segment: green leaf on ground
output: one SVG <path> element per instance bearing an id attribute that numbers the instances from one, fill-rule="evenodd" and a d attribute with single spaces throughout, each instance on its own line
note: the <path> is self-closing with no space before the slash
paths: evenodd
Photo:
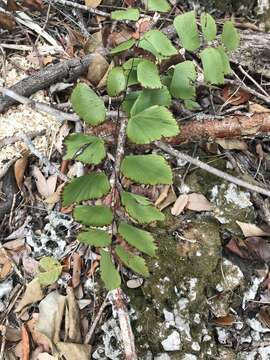
<path id="1" fill-rule="evenodd" d="M 114 20 L 125 20 L 136 21 L 139 19 L 140 15 L 140 13 L 138 9 L 134 8 L 129 8 L 125 10 L 120 10 L 112 11 L 111 14 L 111 18 Z"/>
<path id="2" fill-rule="evenodd" d="M 87 205 L 80 205 L 75 207 L 73 214 L 75 218 L 75 220 L 85 225 L 91 226 L 95 226 L 100 227 L 111 224 L 113 219 L 113 214 L 110 208 L 104 206 L 98 205 L 93 206 Z"/>
<path id="3" fill-rule="evenodd" d="M 136 228 L 135 226 L 130 225 L 126 223 L 120 223 L 119 228 L 118 226 L 118 231 L 122 238 L 126 240 L 129 244 L 133 246 L 142 252 L 143 252 L 150 256 L 155 256 L 155 252 L 157 248 L 153 237 L 150 232 Z"/>
<path id="4" fill-rule="evenodd" d="M 145 263 L 145 260 L 141 257 L 137 256 L 130 252 L 125 250 L 122 246 L 118 245 L 117 245 L 115 250 L 117 255 L 121 260 L 124 264 L 126 266 L 133 270 L 133 271 L 146 277 L 150 276 L 149 275 L 149 271 Z"/>
<path id="5" fill-rule="evenodd" d="M 128 213 L 132 218 L 140 223 L 145 224 L 150 223 L 154 221 L 164 221 L 165 217 L 160 210 L 154 207 L 150 200 L 145 197 L 127 192 L 123 191 L 121 194 L 121 201 L 123 205 Z"/>
<path id="6" fill-rule="evenodd" d="M 105 250 L 101 250 L 101 257 L 100 266 L 101 274 L 101 278 L 104 283 L 107 290 L 112 290 L 120 287 L 121 283 L 121 279 L 119 273 L 116 269 L 112 261 L 111 256 L 109 252 Z"/>
<path id="7" fill-rule="evenodd" d="M 46 286 L 50 285 L 56 282 L 61 274 L 62 270 L 62 267 L 59 261 L 51 257 L 43 257 L 39 262 L 39 272 L 37 276 L 38 280 L 39 281 L 41 285 Z"/>
<path id="8" fill-rule="evenodd" d="M 200 18 L 202 31 L 205 39 L 207 41 L 211 41 L 215 39 L 216 37 L 217 31 L 217 27 L 214 19 L 210 14 L 206 13 L 202 13 Z"/>
<path id="9" fill-rule="evenodd" d="M 85 84 L 80 83 L 76 86 L 72 93 L 71 98 L 72 107 L 77 114 L 82 119 L 87 123 L 93 126 L 97 125 L 105 121 L 106 113 L 106 109 L 103 100 L 90 88 Z"/>
<path id="10" fill-rule="evenodd" d="M 126 77 L 124 73 L 123 68 L 118 66 L 119 67 L 115 67 L 109 72 L 107 80 L 107 92 L 109 96 L 113 97 L 117 96 L 123 91 L 126 89 Z"/>
<path id="11" fill-rule="evenodd" d="M 173 116 L 169 110 L 163 106 L 154 105 L 131 117 L 128 122 L 127 131 L 127 135 L 129 139 L 133 142 L 137 144 L 147 144 L 153 141 L 158 140 L 164 137 L 176 136 L 179 132 L 179 128 L 177 123 Z"/>
<path id="12" fill-rule="evenodd" d="M 170 5 L 167 0 L 146 0 L 147 8 L 150 11 L 166 12 L 170 11 L 171 6 Z"/>
<path id="13" fill-rule="evenodd" d="M 79 133 L 74 134 L 70 135 L 64 140 L 64 144 L 66 145 L 67 149 L 66 155 L 62 158 L 65 160 L 69 160 L 71 159 L 80 161 L 86 164 L 93 164 L 95 165 L 100 163 L 105 157 L 106 153 L 104 143 L 104 141 L 98 137 L 94 136 L 87 135 Z"/>
<path id="14" fill-rule="evenodd" d="M 148 60 L 143 60 L 138 64 L 137 69 L 137 74 L 138 80 L 143 87 L 152 89 L 161 88 L 162 85 L 161 82 L 157 66 L 152 62 Z"/>
<path id="15" fill-rule="evenodd" d="M 121 170 L 124 176 L 138 183 L 145 184 L 153 185 L 160 184 L 172 184 L 172 172 L 170 167 L 166 161 L 162 156 L 158 155 L 151 154 L 149 155 L 129 155 L 124 158 L 121 165 Z"/>
<path id="16" fill-rule="evenodd" d="M 141 91 L 132 108 L 130 113 L 133 116 L 154 105 L 158 105 L 168 107 L 171 105 L 171 96 L 166 86 L 161 87 L 163 88 L 157 89 L 145 89 Z"/>
<path id="17" fill-rule="evenodd" d="M 194 82 L 197 76 L 196 72 L 195 67 L 192 61 L 185 61 L 180 63 L 175 66 L 173 75 L 170 88 L 171 93 L 175 98 L 182 99 L 193 99 L 196 95 L 196 91 L 195 87 Z"/>
<path id="18" fill-rule="evenodd" d="M 87 229 L 89 230 L 79 233 L 78 238 L 79 241 L 90 246 L 103 247 L 109 246 L 111 243 L 111 238 L 107 231 L 105 231 L 97 229 Z"/>
<path id="19" fill-rule="evenodd" d="M 110 54 L 114 55 L 129 49 L 136 43 L 136 40 L 134 39 L 130 39 L 128 40 L 123 42 L 114 48 L 110 50 Z"/>
<path id="20" fill-rule="evenodd" d="M 225 21 L 224 26 L 223 24 L 223 29 L 221 37 L 222 41 L 224 45 L 228 50 L 232 51 L 238 48 L 239 46 L 240 40 L 240 36 L 232 21 Z"/>
<path id="21" fill-rule="evenodd" d="M 165 34 L 158 30 L 151 30 L 147 32 L 146 32 L 143 37 L 139 44 L 139 47 L 142 47 L 149 51 L 151 52 L 158 57 L 157 55 L 161 55 L 163 57 L 169 57 L 177 54 L 177 51 Z M 147 49 L 147 45 L 143 43 L 145 42 L 144 41 L 150 45 Z"/>
<path id="22" fill-rule="evenodd" d="M 93 172 L 91 173 L 72 180 L 65 187 L 62 194 L 63 200 L 63 206 L 67 206 L 73 203 L 78 203 L 84 200 L 88 200 L 100 198 L 108 193 L 110 189 L 110 185 L 107 177 L 105 173 L 99 172 Z"/>
<path id="23" fill-rule="evenodd" d="M 200 42 L 198 30 L 196 22 L 196 15 L 195 11 L 190 11 L 178 16 L 174 19 L 174 23 L 173 23 L 176 30 L 184 48 L 190 51 L 194 51 L 198 49 L 200 45 Z"/>
<path id="24" fill-rule="evenodd" d="M 204 74 L 205 81 L 206 81 L 211 84 L 223 84 L 224 82 L 224 76 L 223 67 L 224 67 L 223 63 L 222 58 L 219 51 L 215 48 L 210 47 L 205 49 L 200 53 L 200 54 L 203 66 Z"/>

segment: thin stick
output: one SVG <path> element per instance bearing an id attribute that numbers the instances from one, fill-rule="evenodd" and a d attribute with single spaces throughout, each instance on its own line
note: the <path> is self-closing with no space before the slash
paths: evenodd
<path id="1" fill-rule="evenodd" d="M 255 79 L 250 75 L 249 74 L 249 73 L 245 71 L 241 65 L 239 65 L 239 68 L 242 73 L 250 80 L 251 80 L 256 87 L 267 97 L 270 99 L 269 94 L 263 89 L 261 85 L 257 83 Z"/>
<path id="2" fill-rule="evenodd" d="M 107 299 L 109 297 L 107 296 L 106 296 L 96 316 L 94 321 L 91 326 L 85 337 L 84 344 L 89 344 L 91 340 L 96 328 L 98 323 L 105 308 L 110 304 Z"/>
<path id="3" fill-rule="evenodd" d="M 26 134 L 22 133 L 19 136 L 22 141 L 27 145 L 31 153 L 33 154 L 41 160 L 51 171 L 51 172 L 56 174 L 60 179 L 64 181 L 68 181 L 68 177 L 60 172 L 55 166 L 51 164 L 49 160 L 40 152 L 36 148 L 32 142 L 28 137 Z"/>
<path id="4" fill-rule="evenodd" d="M 134 338 L 129 316 L 127 310 L 123 301 L 123 294 L 122 289 L 118 288 L 113 290 L 109 293 L 109 298 L 115 311 L 117 314 L 121 331 L 122 338 L 125 355 L 125 360 L 137 360 Z"/>
<path id="5" fill-rule="evenodd" d="M 261 187 L 254 185 L 230 175 L 222 171 L 210 166 L 199 160 L 179 151 L 164 143 L 160 141 L 155 141 L 155 145 L 167 153 L 179 159 L 184 160 L 218 177 L 222 178 L 227 181 L 231 182 L 237 185 L 245 188 L 251 191 L 259 193 L 268 197 L 270 197 L 270 191 Z"/>
<path id="6" fill-rule="evenodd" d="M 87 6 L 76 3 L 72 1 L 66 0 L 50 0 L 50 2 L 55 3 L 59 3 L 63 5 L 71 6 L 71 7 L 79 9 L 90 12 L 91 13 L 95 15 L 101 16 L 106 18 L 110 17 L 110 14 L 107 13 L 96 9 L 87 7 Z"/>
<path id="7" fill-rule="evenodd" d="M 0 93 L 13 99 L 22 104 L 23 104 L 27 105 L 36 110 L 40 112 L 44 112 L 49 114 L 53 116 L 61 123 L 68 120 L 68 121 L 72 121 L 74 122 L 79 120 L 78 116 L 74 114 L 71 114 L 63 112 L 52 107 L 44 103 L 38 102 L 18 94 L 12 90 L 2 87 L 0 87 Z"/>
<path id="8" fill-rule="evenodd" d="M 243 83 L 236 80 L 225 79 L 225 83 L 234 85 L 239 86 L 244 90 L 248 92 L 253 95 L 262 100 L 267 104 L 270 105 L 270 97 L 264 95 L 249 87 Z"/>

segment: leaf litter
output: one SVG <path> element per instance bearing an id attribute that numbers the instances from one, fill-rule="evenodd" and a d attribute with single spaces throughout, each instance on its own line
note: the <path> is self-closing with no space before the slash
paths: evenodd
<path id="1" fill-rule="evenodd" d="M 226 204 L 220 202 L 219 194 L 225 189 L 204 175 L 202 185 L 200 172 L 193 170 L 187 175 L 180 169 L 181 187 L 189 191 L 182 193 L 179 186 L 143 187 L 140 194 L 156 202 L 159 208 L 172 214 L 165 232 L 150 223 L 150 228 L 158 232 L 166 246 L 166 259 L 154 260 L 151 268 L 160 278 L 152 281 L 134 277 L 124 268 L 123 275 L 130 290 L 130 300 L 127 295 L 128 310 L 135 327 L 138 348 L 150 347 L 151 351 L 143 352 L 144 359 L 170 359 L 171 350 L 180 351 L 180 343 L 188 350 L 176 354 L 186 359 L 196 359 L 202 345 L 206 343 L 213 352 L 202 356 L 222 357 L 222 352 L 230 350 L 243 326 L 252 336 L 242 337 L 239 352 L 246 356 L 264 356 L 268 347 L 260 347 L 256 350 L 247 351 L 246 343 L 252 349 L 255 343 L 263 344 L 269 325 L 269 308 L 263 303 L 267 298 L 269 272 L 263 265 L 270 261 L 269 234 L 265 219 L 255 211 L 252 197 L 246 192 L 241 193 L 232 185 L 224 195 Z M 0 332 L 6 334 L 6 350 L 14 358 L 13 349 L 16 343 L 16 354 L 25 359 L 55 360 L 62 356 L 68 360 L 87 359 L 120 359 L 122 355 L 121 336 L 119 325 L 108 310 L 104 312 L 91 345 L 82 343 L 85 335 L 94 320 L 103 296 L 98 277 L 99 254 L 76 241 L 78 225 L 68 216 L 61 214 L 60 207 L 62 185 L 55 174 L 51 174 L 46 166 L 29 155 L 23 155 L 25 148 L 20 142 L 2 149 L 0 156 L 1 164 L 10 159 L 17 159 L 14 167 L 16 179 L 24 204 L 14 206 L 9 220 L 5 222 L 5 237 L 3 245 L 9 257 L 0 256 L 0 308 L 4 312 L 12 306 L 9 326 L 1 325 Z M 96 54 L 96 63 L 92 63 L 84 79 L 102 92 L 110 69 L 114 66 L 103 53 L 103 42 L 115 46 L 134 36 L 139 37 L 153 26 L 152 17 L 139 20 L 136 33 L 125 24 L 117 24 L 107 37 L 99 30 L 87 39 L 76 35 L 79 29 L 61 30 L 63 46 L 68 53 L 76 56 L 83 51 Z M 46 135 L 33 140 L 34 144 L 59 168 L 64 152 L 63 139 L 69 132 L 73 132 L 73 127 L 58 124 L 53 117 L 37 113 L 27 106 L 19 105 L 1 116 L 0 140 L 19 131 L 46 130 Z M 257 167 L 257 155 L 263 163 L 268 150 L 263 143 L 261 151 L 248 139 L 241 141 L 220 139 L 216 141 L 223 150 L 218 149 L 214 155 L 226 154 L 222 150 L 229 151 L 237 162 L 254 175 L 258 169 L 260 176 L 265 176 L 264 170 Z M 39 68 L 40 60 L 30 46 L 28 57 L 19 56 L 11 57 L 7 64 L 6 85 L 10 85 L 35 68 Z M 269 109 L 259 104 L 249 102 L 250 95 L 246 92 L 238 89 L 230 100 L 231 90 L 229 86 L 222 93 L 229 105 L 247 105 L 251 112 L 265 112 Z M 69 86 L 59 82 L 57 90 L 51 89 L 51 94 L 40 92 L 33 98 L 47 103 L 53 99 L 64 108 L 69 109 L 69 105 L 60 103 L 68 99 Z M 56 60 L 53 53 L 43 56 L 44 44 L 38 38 L 37 49 L 43 57 L 41 63 L 45 65 Z M 207 227 L 212 228 L 214 220 L 222 237 L 214 244 L 209 243 L 213 234 L 207 232 Z M 219 260 L 205 278 L 201 277 L 205 270 L 200 266 L 205 261 L 210 269 L 216 248 L 215 259 Z M 5 19 L 1 16 L 0 23 L 11 31 L 15 30 L 16 23 L 11 18 Z M 41 12 L 42 3 L 29 1 L 23 4 L 31 11 Z M 225 250 L 234 254 L 235 263 L 221 258 L 221 241 Z M 234 228 L 229 227 L 225 206 L 235 206 L 236 211 L 231 215 Z M 251 309 L 253 315 L 247 314 L 247 321 L 236 304 L 234 292 L 240 300 L 240 307 Z M 70 175 L 77 176 L 78 168 L 71 163 L 66 165 Z M 147 323 L 159 330 L 156 334 L 143 332 Z M 101 1 L 87 0 L 85 4 L 92 8 L 99 8 Z M 181 271 L 176 282 L 172 275 L 178 266 Z M 242 259 L 249 259 L 248 271 L 244 271 Z M 195 326 L 199 327 L 200 338 L 196 338 L 192 331 Z M 207 287 L 206 280 L 212 278 L 214 273 L 218 274 L 217 278 L 211 280 L 211 286 Z M 175 245 L 186 249 L 175 257 L 176 250 Z M 103 26 L 99 20 L 91 25 L 96 29 Z M 55 34 L 49 21 L 46 32 Z M 192 172 L 198 174 L 198 179 L 188 179 Z M 207 299 L 200 295 L 205 289 L 209 292 Z M 193 269 L 189 269 L 185 257 L 192 263 Z M 204 316 L 205 311 L 210 316 L 209 323 Z M 173 299 L 167 311 L 168 298 Z M 258 260 L 262 265 L 250 265 Z M 194 219 L 202 225 L 197 228 Z M 191 303 L 198 312 L 193 313 Z M 134 291 L 141 291 L 137 298 Z M 198 272 L 191 275 L 197 266 Z M 182 225 L 175 224 L 179 219 Z"/>

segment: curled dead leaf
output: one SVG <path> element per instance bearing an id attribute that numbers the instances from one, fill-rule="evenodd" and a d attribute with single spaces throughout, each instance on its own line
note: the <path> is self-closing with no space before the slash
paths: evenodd
<path id="1" fill-rule="evenodd" d="M 101 55 L 97 53 L 93 54 L 93 62 L 92 60 L 88 68 L 88 70 L 87 79 L 95 86 L 97 86 L 106 73 L 108 69 L 109 65 L 105 58 Z"/>
<path id="2" fill-rule="evenodd" d="M 228 315 L 220 317 L 214 319 L 213 321 L 215 325 L 220 326 L 232 326 L 235 321 L 235 317 L 231 315 Z"/>
<path id="3" fill-rule="evenodd" d="M 188 202 L 186 206 L 187 209 L 194 211 L 199 211 L 197 212 L 204 211 L 211 211 L 213 210 L 213 206 L 212 205 L 207 199 L 204 195 L 197 193 L 193 193 L 188 195 Z"/>
<path id="4" fill-rule="evenodd" d="M 246 103 L 250 98 L 250 93 L 241 88 L 236 87 L 232 85 L 229 84 L 225 86 L 222 91 L 222 95 L 225 101 L 233 105 L 240 105 Z"/>
<path id="5" fill-rule="evenodd" d="M 241 229 L 245 237 L 251 237 L 256 236 L 254 237 L 266 236 L 270 236 L 270 232 L 266 232 L 261 229 L 256 225 L 254 224 L 237 221 L 236 222 Z"/>
<path id="6" fill-rule="evenodd" d="M 26 290 L 22 298 L 17 306 L 15 310 L 17 313 L 24 309 L 27 306 L 31 304 L 33 304 L 39 301 L 43 298 L 44 295 L 39 282 L 38 279 L 34 279 L 26 286 Z"/>
<path id="7" fill-rule="evenodd" d="M 189 200 L 189 195 L 185 194 L 181 194 L 177 199 L 174 205 L 171 210 L 171 214 L 175 216 L 177 216 L 181 214 L 185 208 Z"/>

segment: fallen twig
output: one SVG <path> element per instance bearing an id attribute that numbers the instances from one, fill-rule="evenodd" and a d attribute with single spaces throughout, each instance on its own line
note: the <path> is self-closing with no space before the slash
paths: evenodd
<path id="1" fill-rule="evenodd" d="M 110 14 L 106 13 L 107 12 L 102 11 L 92 8 L 88 7 L 85 5 L 79 4 L 75 2 L 67 0 L 50 0 L 51 3 L 58 3 L 63 5 L 68 6 L 79 9 L 85 11 L 89 12 L 92 14 L 100 16 L 107 18 L 110 17 Z"/>
<path id="2" fill-rule="evenodd" d="M 51 164 L 49 160 L 38 150 L 36 148 L 32 142 L 26 134 L 22 133 L 18 135 L 20 138 L 20 140 L 24 142 L 27 146 L 32 154 L 39 158 L 41 162 L 43 162 L 51 171 L 51 172 L 56 174 L 60 179 L 64 181 L 68 181 L 68 177 L 59 171 L 55 166 Z"/>
<path id="3" fill-rule="evenodd" d="M 270 134 L 270 113 L 259 113 L 243 115 L 237 115 L 227 116 L 220 120 L 213 117 L 213 119 L 206 119 L 197 117 L 197 120 L 191 121 L 180 125 L 180 134 L 174 137 L 164 139 L 164 142 L 174 145 L 179 145 L 183 143 L 189 142 L 212 141 L 221 138 L 236 138 L 246 136 L 250 137 L 255 136 L 264 136 Z M 91 133 L 103 137 L 106 142 L 110 144 L 115 144 L 115 137 L 117 133 L 117 124 L 112 122 L 107 122 L 91 129 Z"/>
<path id="4" fill-rule="evenodd" d="M 109 300 L 111 301 L 113 308 L 117 315 L 119 322 L 125 354 L 125 360 L 137 360 L 134 338 L 131 325 L 129 316 L 125 305 L 123 301 L 123 292 L 119 287 L 118 289 L 112 290 L 109 294 Z"/>
<path id="5" fill-rule="evenodd" d="M 47 113 L 53 116 L 61 123 L 65 121 L 78 121 L 79 119 L 77 115 L 76 114 L 66 113 L 54 108 L 49 105 L 45 103 L 35 101 L 23 96 L 18 94 L 12 90 L 6 88 L 0 87 L 0 93 L 22 104 L 28 105 L 32 108 L 38 111 Z"/>
<path id="6" fill-rule="evenodd" d="M 247 189 L 253 192 L 257 192 L 266 196 L 270 198 L 270 191 L 261 187 L 254 185 L 235 177 L 228 174 L 205 163 L 184 153 L 179 151 L 164 143 L 160 141 L 155 141 L 155 145 L 167 153 L 179 159 L 184 160 L 212 174 L 225 180 Z"/>
<path id="7" fill-rule="evenodd" d="M 63 82 L 64 81 L 71 82 L 75 80 L 80 76 L 87 71 L 88 67 L 94 56 L 90 54 L 81 59 L 72 59 L 60 62 L 56 64 L 50 65 L 40 70 L 33 75 L 26 78 L 18 82 L 14 85 L 8 89 L 11 90 L 15 93 L 23 96 L 28 97 L 38 91 L 47 88 L 51 85 L 59 81 Z M 4 112 L 12 105 L 17 102 L 12 97 L 4 96 L 0 98 L 0 113 Z"/>
<path id="8" fill-rule="evenodd" d="M 85 337 L 84 344 L 89 344 L 91 340 L 98 323 L 101 317 L 104 310 L 110 303 L 109 301 L 108 303 L 108 296 L 106 296 L 92 324 L 90 328 Z"/>

